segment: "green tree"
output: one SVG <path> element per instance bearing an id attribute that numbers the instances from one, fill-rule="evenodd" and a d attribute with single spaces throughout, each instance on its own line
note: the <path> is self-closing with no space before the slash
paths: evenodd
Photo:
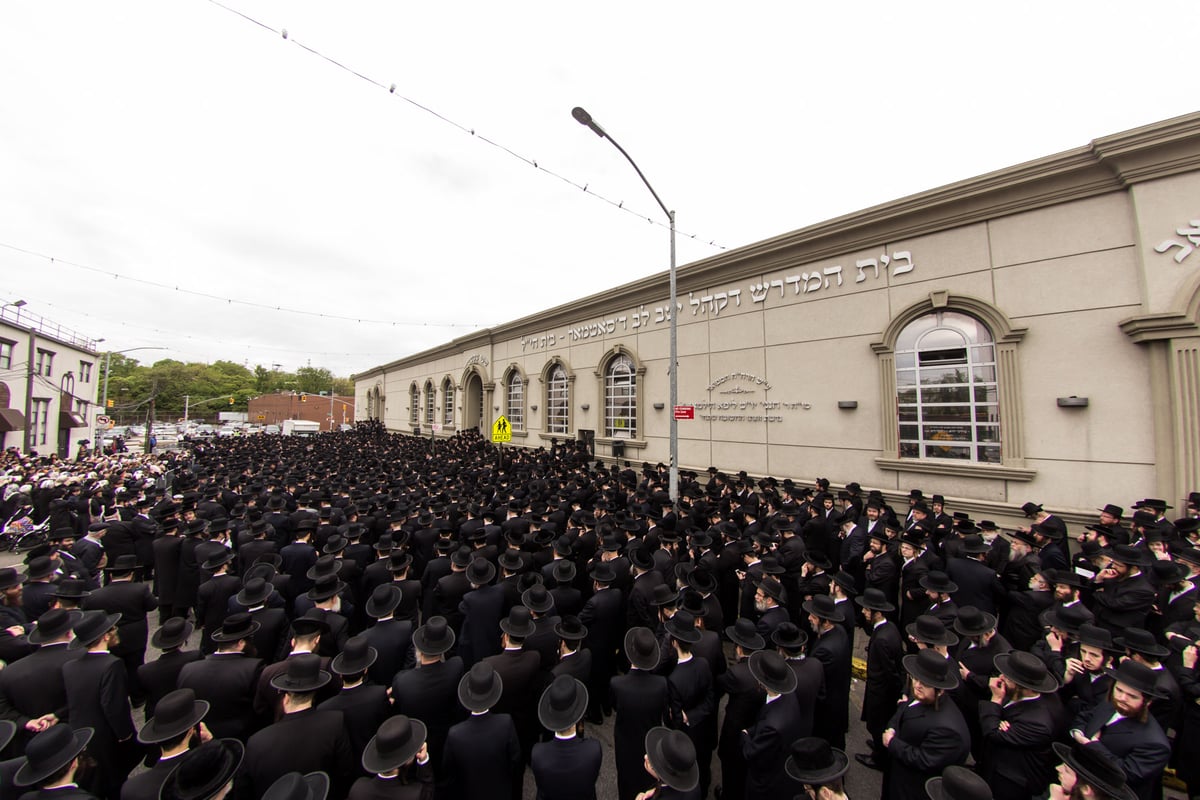
<path id="1" fill-rule="evenodd" d="M 322 367 L 306 367 L 299 368 L 296 372 L 296 387 L 297 391 L 317 394 L 330 391 L 334 380 L 332 373 L 329 369 Z"/>

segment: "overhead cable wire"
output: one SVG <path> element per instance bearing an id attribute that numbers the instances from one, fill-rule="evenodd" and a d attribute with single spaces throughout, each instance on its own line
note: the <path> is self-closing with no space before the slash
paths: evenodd
<path id="1" fill-rule="evenodd" d="M 624 201 L 616 201 L 589 189 L 589 184 L 579 182 L 542 165 L 535 159 L 524 155 L 501 143 L 479 133 L 473 128 L 463 124 L 410 97 L 398 92 L 395 83 L 387 85 L 358 71 L 312 47 L 290 37 L 286 28 L 277 29 L 217 0 L 207 0 L 212 4 L 279 36 L 309 53 L 378 88 L 387 90 L 389 94 L 431 115 L 445 123 L 519 160 L 545 174 L 561 181 L 628 214 L 644 219 L 651 224 L 664 228 L 670 228 L 669 224 L 643 212 L 625 206 Z M 697 234 L 676 230 L 676 235 L 691 239 L 723 251 L 728 248 L 712 240 L 706 242 Z"/>

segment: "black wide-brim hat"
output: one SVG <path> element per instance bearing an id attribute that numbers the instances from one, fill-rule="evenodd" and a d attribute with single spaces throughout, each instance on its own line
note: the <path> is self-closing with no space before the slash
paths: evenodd
<path id="1" fill-rule="evenodd" d="M 262 796 L 261 800 L 325 800 L 330 786 L 330 777 L 324 772 L 318 771 L 303 775 L 298 772 L 290 772 L 277 779 Z"/>
<path id="2" fill-rule="evenodd" d="M 752 653 L 748 660 L 748 667 L 751 675 L 771 693 L 782 695 L 795 691 L 798 681 L 795 673 L 788 665 L 784 657 L 777 652 L 764 650 Z"/>
<path id="3" fill-rule="evenodd" d="M 650 629 L 643 627 L 634 627 L 627 631 L 624 638 L 624 651 L 632 666 L 643 671 L 651 671 L 658 667 L 661 657 L 661 646 Z"/>
<path id="4" fill-rule="evenodd" d="M 455 643 L 455 633 L 449 626 L 446 619 L 441 616 L 433 616 L 414 632 L 412 636 L 414 647 L 422 653 L 430 656 L 441 655 L 452 649 Z"/>
<path id="5" fill-rule="evenodd" d="M 247 579 L 235 598 L 236 602 L 243 607 L 250 608 L 266 603 L 274 590 L 273 583 L 262 577 L 255 576 Z"/>
<path id="6" fill-rule="evenodd" d="M 27 639 L 30 644 L 40 645 L 61 637 L 70 631 L 82 618 L 84 612 L 77 610 L 68 610 L 57 608 L 46 612 L 39 617 L 34 628 L 28 634 Z"/>
<path id="7" fill-rule="evenodd" d="M 844 613 L 830 595 L 816 595 L 806 601 L 802 605 L 803 610 L 823 620 L 838 622 L 844 622 Z"/>
<path id="8" fill-rule="evenodd" d="M 377 619 L 393 613 L 402 600 L 402 589 L 394 584 L 382 584 L 374 589 L 366 604 L 365 609 L 368 616 Z"/>
<path id="9" fill-rule="evenodd" d="M 162 697 L 156 705 L 154 715 L 141 729 L 137 735 L 138 741 L 144 744 L 153 744 L 166 741 L 180 735 L 189 730 L 201 721 L 208 712 L 210 704 L 203 700 L 196 700 L 194 690 L 185 688 L 175 690 Z"/>
<path id="10" fill-rule="evenodd" d="M 1056 755 L 1076 773 L 1080 781 L 1095 788 L 1106 796 L 1115 800 L 1135 800 L 1137 793 L 1128 786 L 1125 773 L 1120 761 L 1099 742 L 1093 742 L 1083 745 L 1073 742 L 1069 744 L 1055 742 L 1051 744 Z"/>
<path id="11" fill-rule="evenodd" d="M 425 743 L 428 731 L 427 726 L 419 720 L 403 715 L 395 715 L 381 724 L 376 734 L 369 742 L 364 750 L 361 761 L 364 770 L 373 774 L 383 773 L 399 768 L 412 759 Z"/>
<path id="12" fill-rule="evenodd" d="M 161 787 L 159 795 L 160 800 L 208 800 L 218 794 L 234 777 L 244 758 L 245 750 L 243 743 L 233 738 L 211 740 L 184 754 Z"/>
<path id="13" fill-rule="evenodd" d="M 725 635 L 736 645 L 747 651 L 758 651 L 764 649 L 766 645 L 764 637 L 757 632 L 757 628 L 754 622 L 746 618 L 737 618 L 735 624 L 725 627 Z"/>
<path id="14" fill-rule="evenodd" d="M 928 591 L 945 594 L 951 594 L 957 592 L 959 587 L 943 572 L 937 571 L 930 571 L 921 577 L 919 581 L 920 586 Z"/>
<path id="15" fill-rule="evenodd" d="M 655 773 L 661 781 L 671 788 L 681 792 L 690 792 L 699 785 L 700 776 L 695 747 L 690 738 L 684 732 L 658 725 L 647 732 L 644 743 L 646 755 Z"/>
<path id="16" fill-rule="evenodd" d="M 969 768 L 953 765 L 945 768 L 941 775 L 927 780 L 925 786 L 930 800 L 992 800 L 993 796 L 992 789 L 985 779 Z"/>
<path id="17" fill-rule="evenodd" d="M 580 681 L 568 675 L 558 675 L 543 693 L 538 703 L 538 720 L 547 730 L 555 732 L 565 730 L 575 726 L 585 713 L 588 703 L 588 691 Z"/>
<path id="18" fill-rule="evenodd" d="M 944 690 L 953 690 L 960 684 L 959 676 L 951 661 L 936 650 L 931 648 L 926 648 L 913 655 L 907 655 L 902 658 L 903 667 L 908 674 L 925 685 L 935 689 Z"/>
<path id="19" fill-rule="evenodd" d="M 54 725 L 33 737 L 25 747 L 25 760 L 15 774 L 13 780 L 14 784 L 21 787 L 33 785 L 56 773 L 67 765 L 83 751 L 93 736 L 94 729 L 85 727 L 73 731 L 68 724 Z"/>
<path id="20" fill-rule="evenodd" d="M 875 588 L 867 588 L 862 595 L 855 598 L 855 602 L 860 606 L 867 609 L 882 612 L 890 612 L 895 611 L 895 605 L 889 602 L 883 591 Z"/>
<path id="21" fill-rule="evenodd" d="M 1013 652 L 996 655 L 993 660 L 995 668 L 1003 675 L 1019 686 L 1041 693 L 1055 692 L 1059 687 L 1058 682 L 1040 659 L 1030 653 L 1022 651 Z"/>
<path id="22" fill-rule="evenodd" d="M 503 694 L 503 680 L 491 665 L 481 661 L 476 663 L 461 679 L 458 686 L 458 698 L 461 705 L 470 712 L 483 712 L 493 707 Z"/>
<path id="23" fill-rule="evenodd" d="M 917 617 L 915 621 L 904 628 L 907 636 L 920 642 L 932 646 L 953 646 L 958 643 L 959 637 L 954 632 L 947 629 L 940 619 L 931 615 L 925 614 Z"/>
<path id="24" fill-rule="evenodd" d="M 26 573 L 20 571 L 14 568 L 8 568 L 0 569 L 0 590 L 8 589 L 23 584 L 27 578 Z"/>
<path id="25" fill-rule="evenodd" d="M 315 691 L 329 683 L 332 678 L 331 674 L 321 668 L 321 657 L 314 654 L 298 654 L 286 659 L 286 671 L 277 675 L 271 679 L 270 684 L 273 688 L 286 692 L 297 693 L 306 693 Z"/>
<path id="26" fill-rule="evenodd" d="M 788 776 L 799 783 L 814 786 L 824 785 L 846 774 L 849 768 L 848 758 L 844 751 L 830 746 L 827 740 L 817 737 L 803 737 L 792 742 L 790 752 L 785 762 L 785 770 Z"/>
<path id="27" fill-rule="evenodd" d="M 574 615 L 566 615 L 557 623 L 553 626 L 554 633 L 562 639 L 570 641 L 581 641 L 587 638 L 588 632 L 588 628 Z"/>
<path id="28" fill-rule="evenodd" d="M 220 628 L 212 633 L 210 637 L 214 643 L 235 642 L 244 639 L 248 639 L 254 636 L 261 626 L 259 622 L 252 619 L 248 613 L 238 612 L 227 616 Z"/>
<path id="29" fill-rule="evenodd" d="M 953 624 L 954 631 L 965 636 L 982 635 L 996 628 L 997 619 L 994 615 L 969 605 L 960 608 Z"/>
<path id="30" fill-rule="evenodd" d="M 68 645 L 73 649 L 83 649 L 117 626 L 121 618 L 121 613 L 109 614 L 103 611 L 85 611 L 82 617 L 72 628 L 76 638 Z"/>
<path id="31" fill-rule="evenodd" d="M 353 675 L 364 672 L 378 659 L 378 652 L 375 648 L 370 646 L 365 635 L 361 634 L 348 640 L 342 652 L 331 660 L 330 669 L 338 675 Z"/>
<path id="32" fill-rule="evenodd" d="M 1157 658 L 1165 658 L 1170 655 L 1169 649 L 1161 644 L 1149 631 L 1137 628 L 1126 628 L 1123 636 L 1113 638 L 1113 642 L 1117 647 Z"/>
<path id="33" fill-rule="evenodd" d="M 1116 669 L 1106 669 L 1105 672 L 1116 681 L 1144 695 L 1149 699 L 1163 699 L 1166 695 L 1157 687 L 1157 676 L 1156 671 L 1141 663 L 1126 658 Z"/>
<path id="34" fill-rule="evenodd" d="M 308 590 L 305 596 L 314 602 L 322 602 L 331 598 L 339 594 L 346 588 L 346 584 L 335 575 L 325 575 L 318 579 L 312 588 Z"/>

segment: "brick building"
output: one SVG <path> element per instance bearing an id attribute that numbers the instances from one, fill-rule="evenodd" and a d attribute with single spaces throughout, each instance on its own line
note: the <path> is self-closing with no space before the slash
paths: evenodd
<path id="1" fill-rule="evenodd" d="M 342 424 L 354 424 L 354 398 L 302 393 L 287 392 L 260 396 L 251 399 L 248 404 L 248 421 L 252 424 L 279 425 L 286 419 L 296 419 L 319 422 L 324 430 L 335 430 Z"/>

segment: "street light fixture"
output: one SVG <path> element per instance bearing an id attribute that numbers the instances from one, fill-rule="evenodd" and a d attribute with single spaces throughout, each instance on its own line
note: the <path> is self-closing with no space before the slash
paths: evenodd
<path id="1" fill-rule="evenodd" d="M 670 288 L 669 337 L 669 377 L 671 414 L 670 423 L 670 476 L 669 495 L 673 507 L 678 510 L 678 482 L 679 468 L 678 445 L 678 423 L 673 410 L 678 403 L 677 313 L 676 273 L 676 225 L 675 212 L 668 209 L 632 158 L 582 107 L 574 107 L 571 112 L 574 119 L 591 130 L 598 136 L 608 140 L 629 162 L 668 218 L 670 226 L 670 258 L 669 281 Z"/>

